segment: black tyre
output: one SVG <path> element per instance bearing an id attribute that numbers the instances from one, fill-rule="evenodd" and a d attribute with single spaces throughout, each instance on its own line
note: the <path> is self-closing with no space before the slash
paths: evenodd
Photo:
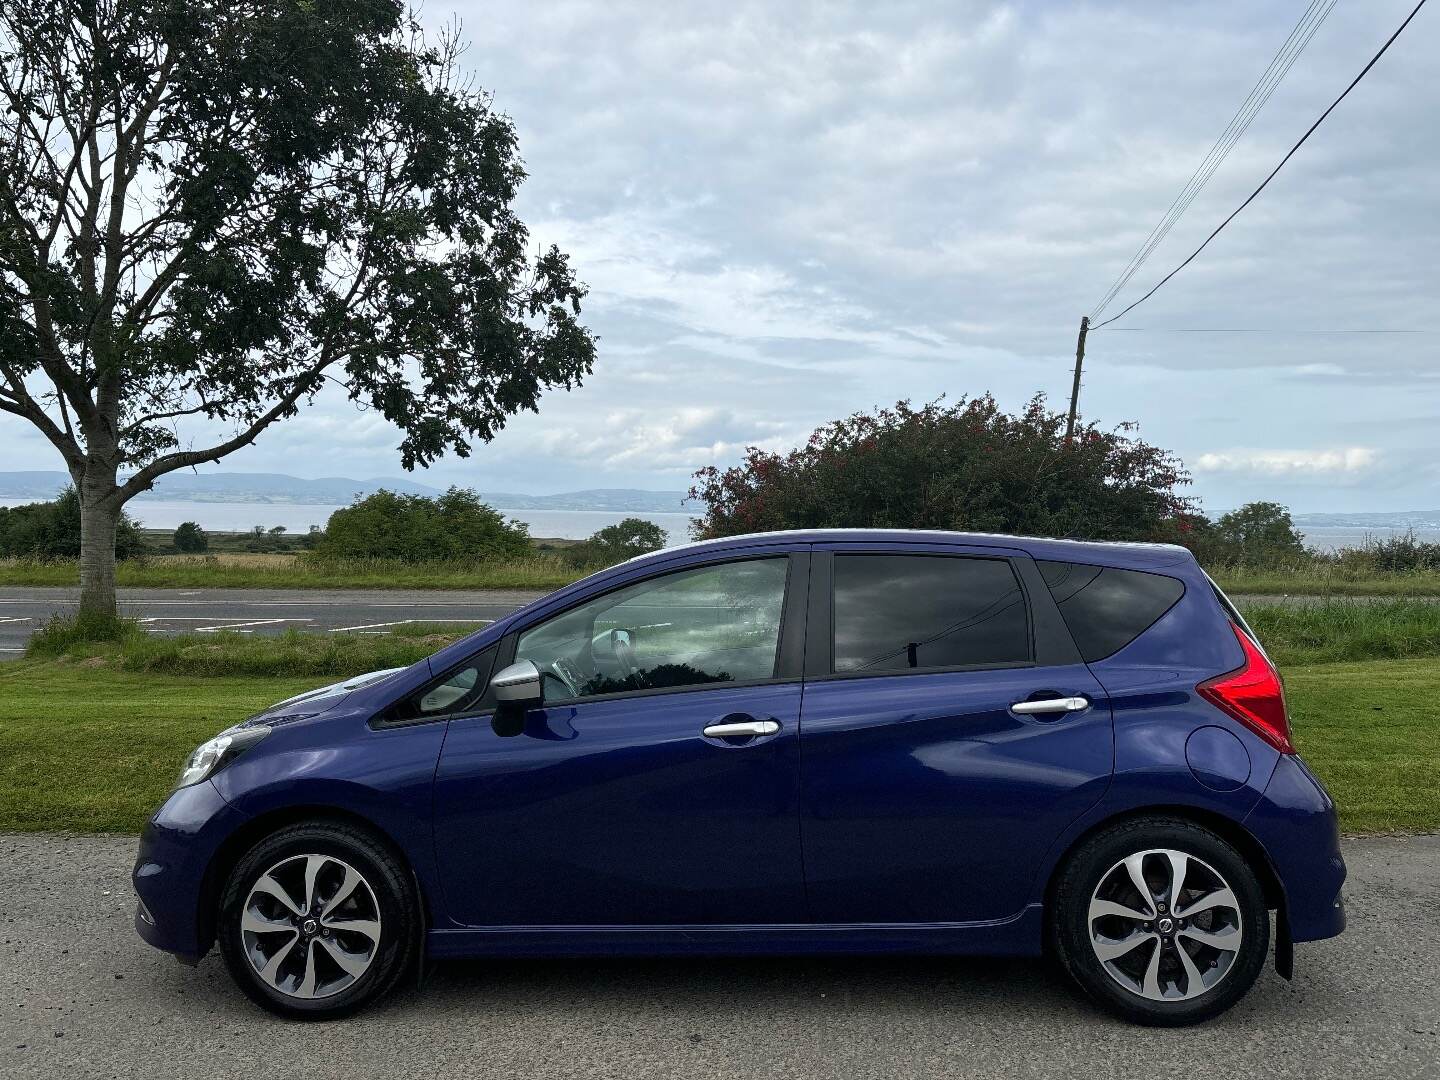
<path id="1" fill-rule="evenodd" d="M 1177 1026 L 1202 1022 L 1228 1009 L 1249 990 L 1267 962 L 1271 922 L 1257 874 L 1234 848 L 1208 829 L 1180 819 L 1155 817 L 1128 821 L 1091 837 L 1075 850 L 1060 872 L 1050 912 L 1052 945 L 1065 970 L 1093 1000 L 1126 1019 L 1147 1025 Z"/>
<path id="2" fill-rule="evenodd" d="M 233 978 L 253 1001 L 279 1015 L 305 1019 L 328 1019 L 348 1015 L 392 989 L 416 960 L 422 918 L 410 875 L 398 858 L 372 835 L 348 824 L 317 822 L 288 826 L 263 839 L 240 859 L 223 887 L 218 922 L 218 944 Z"/>

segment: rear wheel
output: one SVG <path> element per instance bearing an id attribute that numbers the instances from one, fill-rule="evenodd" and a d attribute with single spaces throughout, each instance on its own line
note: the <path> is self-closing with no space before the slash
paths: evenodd
<path id="1" fill-rule="evenodd" d="M 1269 949 L 1269 915 L 1258 879 L 1238 852 L 1217 835 L 1186 820 L 1155 818 L 1130 821 L 1089 838 L 1070 858 L 1056 886 L 1051 929 L 1055 950 L 1067 972 L 1095 1000 L 1126 1019 L 1153 1025 L 1180 1025 L 1201 1022 L 1229 1008 L 1249 990 L 1263 968 Z"/>
<path id="2" fill-rule="evenodd" d="M 388 849 L 360 829 L 337 823 L 311 823 L 287 827 L 262 840 L 242 858 L 231 873 L 222 897 L 218 933 L 221 952 L 234 979 L 253 1000 L 275 1013 L 299 1018 L 322 1019 L 348 1015 L 393 988 L 417 956 L 419 909 L 406 870 Z"/>

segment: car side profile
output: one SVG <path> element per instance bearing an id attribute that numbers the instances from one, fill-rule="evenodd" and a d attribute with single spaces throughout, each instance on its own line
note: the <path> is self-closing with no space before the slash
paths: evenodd
<path id="1" fill-rule="evenodd" d="M 932 532 L 829 530 L 763 534 L 693 544 L 632 560 L 549 595 L 409 668 L 365 676 L 286 701 L 203 744 L 144 833 L 134 873 L 139 934 L 191 964 L 217 945 L 237 983 L 256 1002 L 280 1014 L 321 1019 L 350 1013 L 394 987 L 426 957 L 868 953 L 1053 955 L 1091 999 L 1142 1024 L 1182 1025 L 1215 1016 L 1246 994 L 1269 958 L 1289 978 L 1294 944 L 1339 934 L 1345 925 L 1335 806 L 1292 747 L 1279 675 L 1245 622 L 1184 548 Z"/>

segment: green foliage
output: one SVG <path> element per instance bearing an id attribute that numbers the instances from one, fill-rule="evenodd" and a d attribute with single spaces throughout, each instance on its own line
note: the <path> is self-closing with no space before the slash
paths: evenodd
<path id="1" fill-rule="evenodd" d="M 415 10 L 396 0 L 244 4 L 166 0 L 7 0 L 0 8 L 0 141 L 5 148 L 0 258 L 0 411 L 34 423 L 65 459 L 96 522 L 168 472 L 225 457 L 305 407 L 323 387 L 336 387 L 400 431 L 399 462 L 408 469 L 490 440 L 517 411 L 536 410 L 545 390 L 577 386 L 595 362 L 595 340 L 578 316 L 586 290 L 558 248 L 537 249 L 514 207 L 525 174 L 514 124 L 466 74 L 454 32 L 427 39 Z M 81 606 L 115 610 L 104 560 L 88 565 Z"/>
<path id="2" fill-rule="evenodd" d="M 331 515 L 323 537 L 316 543 L 315 554 L 324 559 L 371 559 L 421 561 L 443 559 L 493 559 L 516 558 L 530 553 L 530 543 L 525 525 L 508 520 L 480 500 L 475 491 L 452 488 L 436 498 L 380 490 Z"/>
<path id="3" fill-rule="evenodd" d="M 1246 603 L 1242 611 L 1246 618 L 1278 665 L 1440 657 L 1440 603 L 1417 600 L 1336 600 Z"/>
<path id="4" fill-rule="evenodd" d="M 107 644 L 132 643 L 147 637 L 134 620 L 100 613 L 81 612 L 74 615 L 57 615 L 31 635 L 26 644 L 26 655 L 32 657 L 56 657 L 75 649 Z"/>
<path id="5" fill-rule="evenodd" d="M 1245 504 L 1211 524 L 1202 519 L 1187 543 L 1206 564 L 1280 565 L 1308 558 L 1302 535 L 1295 529 L 1288 509 L 1278 503 L 1261 501 Z"/>
<path id="6" fill-rule="evenodd" d="M 79 556 L 81 541 L 81 510 L 79 497 L 73 488 L 67 487 L 54 502 L 29 504 L 10 508 L 0 507 L 0 557 L 35 559 L 73 559 Z M 139 527 L 128 515 L 122 513 L 117 529 L 116 552 L 118 558 L 130 558 L 142 554 L 144 547 Z"/>
<path id="7" fill-rule="evenodd" d="M 209 547 L 209 540 L 203 529 L 196 523 L 192 521 L 185 521 L 174 531 L 173 544 L 177 551 L 184 553 L 201 553 L 207 551 Z"/>
<path id="8" fill-rule="evenodd" d="M 947 406 L 934 402 L 916 410 L 907 402 L 870 414 L 857 414 L 817 429 L 805 446 L 783 455 L 750 448 L 742 465 L 722 471 L 712 466 L 697 473 L 691 495 L 706 504 L 695 534 L 702 538 L 786 528 L 843 527 L 950 529 L 1109 539 L 1153 539 L 1165 534 L 1170 522 L 1191 509 L 1176 489 L 1190 481 L 1176 457 L 1130 436 L 1131 424 L 1109 432 L 1084 424 L 1068 446 L 1064 437 L 1065 415 L 1050 410 L 1038 395 L 1018 415 L 1005 414 L 988 395 Z"/>
<path id="9" fill-rule="evenodd" d="M 669 537 L 660 526 L 643 518 L 629 517 L 616 524 L 598 530 L 588 540 L 564 549 L 565 556 L 577 566 L 594 567 L 607 567 L 665 547 Z"/>
<path id="10" fill-rule="evenodd" d="M 1335 555 L 1341 565 L 1355 570 L 1387 574 L 1411 574 L 1440 571 L 1440 543 L 1419 541 L 1412 530 L 1402 535 L 1382 538 L 1368 537 L 1359 548 L 1343 549 Z"/>

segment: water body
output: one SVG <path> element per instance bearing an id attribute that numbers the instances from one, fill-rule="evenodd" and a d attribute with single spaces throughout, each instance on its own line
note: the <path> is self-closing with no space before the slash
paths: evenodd
<path id="1" fill-rule="evenodd" d="M 283 525 L 289 533 L 306 533 L 313 526 L 324 528 L 331 514 L 342 506 L 335 504 L 231 503 L 135 499 L 127 505 L 127 512 L 146 528 L 172 530 L 184 521 L 193 521 L 209 532 L 247 532 L 258 526 L 267 529 Z M 600 529 L 617 523 L 628 517 L 639 517 L 659 525 L 666 533 L 670 546 L 688 542 L 692 517 L 684 513 L 654 513 L 589 511 L 518 510 L 498 508 L 506 517 L 526 523 L 531 535 L 539 538 L 586 539 Z M 11 506 L 32 503 L 34 499 L 0 498 L 0 505 Z"/>
<path id="2" fill-rule="evenodd" d="M 1297 530 L 1303 535 L 1307 546 L 1326 551 L 1344 548 L 1359 548 L 1370 542 L 1405 536 L 1408 532 L 1412 532 L 1416 540 L 1429 543 L 1440 543 L 1440 529 L 1428 528 L 1417 528 L 1413 529 L 1376 527 L 1360 528 L 1344 526 L 1297 526 Z"/>

